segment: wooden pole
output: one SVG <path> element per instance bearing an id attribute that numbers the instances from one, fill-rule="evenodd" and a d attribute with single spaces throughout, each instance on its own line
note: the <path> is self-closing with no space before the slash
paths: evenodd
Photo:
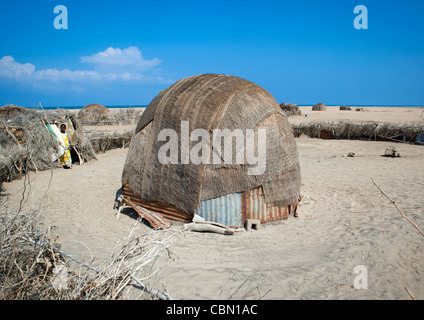
<path id="1" fill-rule="evenodd" d="M 424 236 L 424 232 L 410 219 L 402 212 L 394 201 L 384 193 L 384 192 L 377 184 L 373 179 L 372 177 L 371 179 L 374 184 L 387 199 L 393 204 L 400 213 L 404 219 L 408 221 L 410 223 L 420 232 L 422 236 Z"/>

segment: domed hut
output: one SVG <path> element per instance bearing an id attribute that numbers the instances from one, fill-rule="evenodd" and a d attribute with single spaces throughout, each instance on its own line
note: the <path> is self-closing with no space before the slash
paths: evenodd
<path id="1" fill-rule="evenodd" d="M 154 98 L 141 116 L 131 141 L 122 176 L 123 197 L 137 205 L 161 214 L 168 219 L 190 222 L 196 213 L 207 220 L 233 227 L 242 227 L 248 219 L 256 219 L 263 223 L 268 221 L 286 219 L 290 213 L 294 213 L 300 193 L 300 170 L 296 145 L 293 132 L 286 116 L 270 93 L 254 83 L 234 76 L 215 74 L 205 74 L 183 78 Z"/>
<path id="2" fill-rule="evenodd" d="M 80 110 L 78 114 L 78 118 L 81 123 L 85 125 L 98 125 L 102 124 L 106 121 L 110 120 L 109 111 L 109 109 L 102 105 L 98 104 L 89 104 Z"/>
<path id="3" fill-rule="evenodd" d="M 283 111 L 288 117 L 293 116 L 301 115 L 301 111 L 298 106 L 297 104 L 285 103 L 281 103 L 280 106 Z"/>
<path id="4" fill-rule="evenodd" d="M 319 103 L 315 104 L 312 108 L 312 111 L 326 111 L 327 109 L 325 104 L 323 103 Z"/>
<path id="5" fill-rule="evenodd" d="M 17 116 L 22 115 L 23 115 L 31 110 L 28 109 L 20 106 L 10 104 L 12 105 L 7 105 L 0 107 L 0 119 L 5 120 L 12 119 Z"/>

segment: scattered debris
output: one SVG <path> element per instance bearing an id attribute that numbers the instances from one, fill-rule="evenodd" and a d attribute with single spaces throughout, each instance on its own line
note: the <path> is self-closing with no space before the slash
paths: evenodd
<path id="1" fill-rule="evenodd" d="M 355 157 L 355 153 L 351 152 L 350 151 L 347 155 L 347 157 Z"/>
<path id="2" fill-rule="evenodd" d="M 184 224 L 184 231 L 188 230 L 200 232 L 211 232 L 226 235 L 233 235 L 235 231 L 229 228 L 225 228 L 214 225 L 213 224 L 199 223 L 198 223 L 193 222 L 188 224 Z"/>
<path id="3" fill-rule="evenodd" d="M 303 203 L 304 197 L 305 199 L 305 195 L 301 195 L 299 198 L 298 203 L 296 207 L 293 215 L 295 216 L 293 217 L 298 217 L 298 216 L 300 212 L 300 208 Z"/>
<path id="4" fill-rule="evenodd" d="M 246 231 L 251 231 L 252 227 L 255 230 L 259 230 L 261 228 L 261 224 L 259 219 L 246 219 L 245 226 Z"/>
<path id="5" fill-rule="evenodd" d="M 232 235 L 237 231 L 242 231 L 245 229 L 241 228 L 232 228 L 222 224 L 210 221 L 207 221 L 202 217 L 196 214 L 195 214 L 193 218 L 191 223 L 184 224 L 183 228 L 185 231 L 190 230 L 190 231 L 205 232 L 211 232 L 226 235 Z"/>
<path id="6" fill-rule="evenodd" d="M 390 147 L 386 149 L 385 152 L 384 156 L 387 157 L 400 157 L 400 154 L 396 151 L 394 147 Z"/>
<path id="7" fill-rule="evenodd" d="M 305 139 L 309 137 L 305 134 L 303 133 L 298 137 L 301 138 L 305 138 Z"/>

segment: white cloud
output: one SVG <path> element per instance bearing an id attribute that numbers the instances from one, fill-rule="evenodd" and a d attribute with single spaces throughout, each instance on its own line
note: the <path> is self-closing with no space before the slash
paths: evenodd
<path id="1" fill-rule="evenodd" d="M 130 71 L 130 70 L 134 71 L 135 70 L 139 72 L 151 69 L 157 66 L 162 62 L 160 59 L 156 58 L 149 60 L 144 59 L 140 50 L 136 47 L 129 47 L 125 49 L 115 48 L 110 47 L 102 52 L 97 53 L 93 55 L 81 57 L 82 62 L 90 64 L 94 66 L 96 70 L 105 71 L 126 70 Z"/>
<path id="2" fill-rule="evenodd" d="M 61 70 L 55 69 L 48 69 L 36 70 L 36 68 L 33 64 L 29 63 L 22 64 L 18 62 L 16 62 L 14 58 L 10 56 L 4 56 L 0 61 L 0 77 L 8 79 L 12 79 L 20 82 L 25 81 L 39 80 L 62 81 L 71 80 L 69 81 L 90 80 L 101 80 L 101 75 L 97 71 L 83 70 L 72 71 L 68 69 Z"/>
<path id="3" fill-rule="evenodd" d="M 7 78 L 10 78 L 18 80 L 21 78 L 30 76 L 34 73 L 35 67 L 35 66 L 29 63 L 23 64 L 21 64 L 15 61 L 15 59 L 11 56 L 6 56 L 1 59 L 0 60 L 0 76 Z"/>
<path id="4" fill-rule="evenodd" d="M 60 70 L 53 68 L 37 70 L 33 64 L 29 63 L 19 63 L 11 56 L 5 56 L 0 59 L 0 78 L 12 80 L 20 82 L 42 81 L 57 82 L 70 82 L 74 84 L 85 83 L 94 83 L 133 82 L 160 83 L 170 83 L 157 75 L 157 69 L 154 68 L 162 62 L 158 57 L 150 60 L 144 59 L 140 50 L 136 47 L 131 47 L 124 49 L 110 47 L 104 51 L 89 56 L 81 57 L 81 62 L 91 64 L 95 70 L 73 70 L 66 69 Z M 145 71 L 150 70 L 150 74 Z M 39 88 L 40 83 L 36 84 Z"/>
<path id="5" fill-rule="evenodd" d="M 88 81 L 93 80 L 97 81 L 102 79 L 102 75 L 95 71 L 84 70 L 80 70 L 72 71 L 68 69 L 60 70 L 56 69 L 45 69 L 38 71 L 34 72 L 33 78 L 39 80 L 63 81 Z"/>

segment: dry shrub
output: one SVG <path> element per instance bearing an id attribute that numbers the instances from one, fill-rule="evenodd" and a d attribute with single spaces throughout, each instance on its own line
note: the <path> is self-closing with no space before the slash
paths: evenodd
<path id="1" fill-rule="evenodd" d="M 56 295 L 53 286 L 45 286 L 53 276 L 53 267 L 58 264 L 63 263 L 62 257 L 54 252 L 49 248 L 38 246 L 28 240 L 31 239 L 35 242 L 43 241 L 54 244 L 48 237 L 48 231 L 41 231 L 36 211 L 30 211 L 25 213 L 13 210 L 6 205 L 0 202 L 0 223 L 1 227 L 0 238 L 0 299 L 44 299 L 52 298 Z"/>
<path id="2" fill-rule="evenodd" d="M 127 108 L 123 109 L 120 109 L 116 111 L 111 113 L 110 118 L 110 124 L 113 125 L 130 125 L 137 124 L 140 117 L 144 111 L 145 108 Z"/>
<path id="3" fill-rule="evenodd" d="M 92 265 L 93 261 L 89 263 L 84 262 L 60 249 L 61 245 L 58 236 L 53 235 L 54 227 L 44 228 L 40 221 L 37 210 L 27 212 L 17 211 L 0 202 L 0 299 L 9 300 L 66 300 L 123 299 L 128 298 L 130 293 L 134 296 L 134 290 L 138 293 L 137 299 L 170 299 L 170 295 L 148 287 L 145 283 L 146 280 L 153 278 L 158 269 L 153 270 L 154 263 L 158 257 L 162 255 L 173 258 L 168 248 L 179 235 L 179 232 L 169 231 L 153 231 L 149 233 L 139 233 L 137 227 L 140 223 L 136 223 L 127 238 L 118 244 L 115 252 L 109 261 L 103 262 L 98 268 Z"/>
<path id="4" fill-rule="evenodd" d="M 120 134 L 119 132 L 109 133 L 98 131 L 92 132 L 94 133 L 89 134 L 89 138 L 92 145 L 93 150 L 97 153 L 103 153 L 109 150 L 120 148 L 124 148 L 128 147 L 134 133 L 134 130 L 128 130 Z"/>
<path id="5" fill-rule="evenodd" d="M 6 105 L 1 107 L 0 108 L 0 119 L 11 118 L 15 117 L 16 116 L 21 115 L 30 110 L 16 105 Z"/>
<path id="6" fill-rule="evenodd" d="M 136 124 L 144 110 L 144 108 L 130 108 L 132 107 L 118 109 L 111 112 L 105 107 L 97 105 L 90 105 L 85 107 L 79 111 L 78 116 L 78 120 L 84 125 L 96 126 L 115 125 L 129 125 Z"/>
<path id="7" fill-rule="evenodd" d="M 53 166 L 52 155 L 57 153 L 57 144 L 54 139 L 52 134 L 41 124 L 41 119 L 37 119 L 36 115 L 31 113 L 27 113 L 16 117 L 12 120 L 10 118 L 7 123 L 0 121 L 0 149 L 0 181 L 10 181 L 22 177 L 28 170 L 45 170 Z M 22 138 L 16 142 L 16 135 L 11 130 L 12 127 L 22 131 Z"/>
<path id="8" fill-rule="evenodd" d="M 415 143 L 417 134 L 418 133 L 424 130 L 424 125 L 417 123 L 380 123 L 376 122 L 356 123 L 349 121 L 340 121 L 336 122 L 324 121 L 315 121 L 307 123 L 291 124 L 296 137 L 303 135 L 313 138 L 338 139 L 349 139 L 372 140 L 394 141 L 398 142 Z"/>

